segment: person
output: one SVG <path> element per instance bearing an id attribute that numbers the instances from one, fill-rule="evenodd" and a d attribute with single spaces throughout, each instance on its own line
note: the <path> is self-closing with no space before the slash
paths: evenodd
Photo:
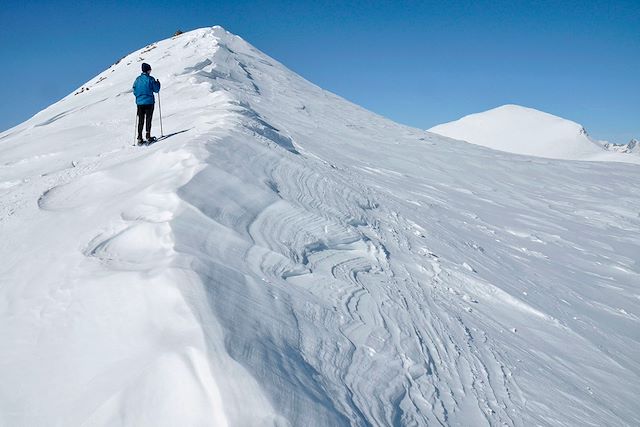
<path id="1" fill-rule="evenodd" d="M 133 92 L 136 98 L 138 123 L 137 134 L 137 138 L 138 144 L 142 143 L 142 133 L 143 127 L 146 122 L 146 140 L 151 141 L 156 138 L 151 136 L 151 127 L 155 101 L 154 92 L 158 93 L 161 87 L 160 82 L 150 75 L 151 67 L 148 63 L 142 63 L 142 74 L 137 77 L 133 85 Z"/>

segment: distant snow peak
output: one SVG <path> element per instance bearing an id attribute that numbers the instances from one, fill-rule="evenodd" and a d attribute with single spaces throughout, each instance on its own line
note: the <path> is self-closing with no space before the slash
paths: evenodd
<path id="1" fill-rule="evenodd" d="M 558 159 L 628 161 L 637 162 L 637 159 L 618 155 L 630 152 L 619 146 L 613 148 L 610 144 L 592 139 L 585 128 L 578 123 L 535 109 L 513 104 L 508 104 L 490 110 L 465 116 L 458 120 L 432 127 L 429 131 L 448 137 L 502 151 L 518 154 Z"/>
<path id="2" fill-rule="evenodd" d="M 638 139 L 633 139 L 626 144 L 619 144 L 605 143 L 603 146 L 606 150 L 619 153 L 630 154 L 640 154 L 640 147 Z"/>

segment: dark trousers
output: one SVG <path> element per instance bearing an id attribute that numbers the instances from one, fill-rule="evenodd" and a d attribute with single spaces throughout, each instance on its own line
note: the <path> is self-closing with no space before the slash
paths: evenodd
<path id="1" fill-rule="evenodd" d="M 137 105 L 138 127 L 138 139 L 142 139 L 142 134 L 143 126 L 146 121 L 146 135 L 147 139 L 150 137 L 153 113 L 154 109 L 154 103 L 149 105 Z"/>

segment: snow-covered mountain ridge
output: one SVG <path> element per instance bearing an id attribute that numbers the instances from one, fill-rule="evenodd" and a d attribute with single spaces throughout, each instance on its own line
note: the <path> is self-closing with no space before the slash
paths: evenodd
<path id="1" fill-rule="evenodd" d="M 637 425 L 640 421 L 635 402 L 640 390 L 640 290 L 640 171 L 637 165 L 546 160 L 498 152 L 399 125 L 358 107 L 307 82 L 238 37 L 215 27 L 192 31 L 139 49 L 30 120 L 0 135 L 0 425 L 21 426 L 189 426 L 548 425 Z M 163 86 L 161 96 L 165 133 L 176 135 L 149 147 L 133 147 L 135 111 L 130 87 L 142 61 L 150 63 Z"/>
<path id="2" fill-rule="evenodd" d="M 638 139 L 632 139 L 626 144 L 617 144 L 605 143 L 604 146 L 605 149 L 611 151 L 628 154 L 634 153 L 635 154 L 640 154 L 640 145 Z"/>
<path id="3" fill-rule="evenodd" d="M 431 127 L 429 131 L 445 136 L 502 151 L 518 154 L 557 159 L 626 162 L 640 164 L 640 157 L 619 155 L 633 152 L 625 147 L 592 139 L 581 124 L 538 110 L 517 105 L 509 104 L 486 111 L 469 115 L 455 121 Z"/>

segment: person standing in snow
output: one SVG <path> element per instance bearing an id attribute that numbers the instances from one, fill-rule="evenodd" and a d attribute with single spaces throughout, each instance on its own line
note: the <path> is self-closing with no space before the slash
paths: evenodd
<path id="1" fill-rule="evenodd" d="M 138 136 L 137 140 L 139 144 L 142 142 L 142 134 L 143 126 L 146 121 L 146 141 L 152 141 L 151 132 L 152 119 L 155 101 L 154 92 L 158 93 L 160 89 L 160 81 L 154 78 L 150 75 L 151 67 L 148 63 L 142 63 L 142 74 L 137 77 L 133 85 L 133 92 L 136 98 L 138 123 L 137 132 Z"/>

